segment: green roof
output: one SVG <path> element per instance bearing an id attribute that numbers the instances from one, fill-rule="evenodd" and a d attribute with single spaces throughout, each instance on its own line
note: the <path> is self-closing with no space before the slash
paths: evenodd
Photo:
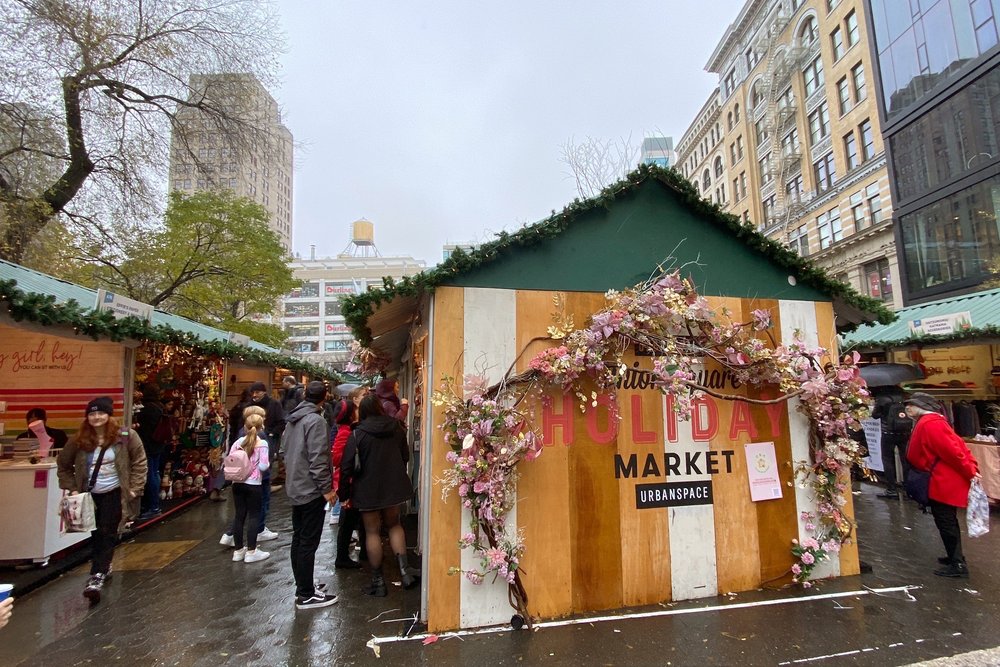
<path id="1" fill-rule="evenodd" d="M 905 347 L 916 345 L 936 345 L 963 342 L 973 343 L 987 339 L 1000 340 L 1000 288 L 925 303 L 904 308 L 896 312 L 898 319 L 893 323 L 864 325 L 842 336 L 845 349 L 869 350 Z M 912 321 L 965 312 L 970 312 L 971 327 L 951 334 L 941 335 L 913 334 L 908 323 Z"/>
<path id="2" fill-rule="evenodd" d="M 129 339 L 175 344 L 197 349 L 206 355 L 302 370 L 314 376 L 338 378 L 324 369 L 296 358 L 280 354 L 276 349 L 254 341 L 245 346 L 230 342 L 230 333 L 177 315 L 155 310 L 149 323 L 134 317 L 117 319 L 109 312 L 96 310 L 97 291 L 0 259 L 0 302 L 5 302 L 12 318 L 16 320 L 24 319 L 44 325 L 72 327 L 78 335 L 86 335 L 94 339 L 107 338 L 118 341 Z"/>
<path id="3" fill-rule="evenodd" d="M 367 319 L 381 306 L 400 296 L 415 296 L 441 285 L 451 285 L 570 291 L 600 291 L 625 288 L 644 280 L 666 259 L 690 273 L 701 293 L 712 295 L 833 301 L 840 331 L 871 321 L 891 322 L 895 316 L 881 302 L 858 294 L 785 246 L 762 236 L 751 226 L 700 197 L 694 187 L 677 172 L 650 165 L 642 166 L 592 199 L 576 200 L 562 211 L 513 233 L 504 232 L 468 253 L 457 249 L 445 262 L 425 272 L 396 281 L 384 277 L 383 288 L 345 298 L 341 309 L 356 338 L 364 345 L 372 341 Z"/>

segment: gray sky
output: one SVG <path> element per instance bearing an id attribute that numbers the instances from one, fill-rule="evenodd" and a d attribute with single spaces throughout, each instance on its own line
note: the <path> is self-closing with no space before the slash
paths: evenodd
<path id="1" fill-rule="evenodd" d="M 676 143 L 717 81 L 702 68 L 744 0 L 574 0 L 507 0 L 498 4 L 460 0 L 280 0 L 279 6 L 288 43 L 280 89 L 273 92 L 285 111 L 285 120 L 300 147 L 297 152 L 294 185 L 294 251 L 306 256 L 312 243 L 320 256 L 334 256 L 347 246 L 350 222 L 364 216 L 375 223 L 376 244 L 382 255 L 410 255 L 436 264 L 445 242 L 484 242 L 503 229 L 512 230 L 543 218 L 578 196 L 559 155 L 568 138 L 630 139 L 637 145 L 645 135 L 672 135 Z"/>

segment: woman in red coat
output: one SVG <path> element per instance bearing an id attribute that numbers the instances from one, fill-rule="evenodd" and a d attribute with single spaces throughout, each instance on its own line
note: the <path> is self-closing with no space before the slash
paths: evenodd
<path id="1" fill-rule="evenodd" d="M 904 402 L 907 415 L 916 422 L 909 441 L 907 459 L 914 468 L 931 472 L 929 490 L 930 508 L 947 553 L 946 557 L 938 559 L 942 566 L 933 573 L 945 577 L 968 578 L 968 569 L 961 549 L 961 532 L 956 509 L 966 507 L 971 481 L 979 475 L 978 464 L 963 439 L 957 435 L 942 415 L 941 403 L 927 393 L 916 392 Z"/>

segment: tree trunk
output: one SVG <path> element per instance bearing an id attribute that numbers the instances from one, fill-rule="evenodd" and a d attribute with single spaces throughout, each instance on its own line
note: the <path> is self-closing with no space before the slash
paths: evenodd
<path id="1" fill-rule="evenodd" d="M 42 202 L 36 201 L 31 202 L 18 201 L 0 203 L 0 231 L 0 259 L 21 264 L 30 243 L 50 220 L 52 216 L 50 208 Z"/>

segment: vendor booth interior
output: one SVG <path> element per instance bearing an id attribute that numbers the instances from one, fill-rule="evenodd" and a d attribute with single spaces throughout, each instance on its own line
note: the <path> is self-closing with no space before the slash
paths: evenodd
<path id="1" fill-rule="evenodd" d="M 636 303 L 655 295 L 654 319 L 663 315 L 662 303 L 679 298 L 688 317 L 720 316 L 733 324 L 767 320 L 755 333 L 762 349 L 826 348 L 822 364 L 837 364 L 836 329 L 893 317 L 881 306 L 857 294 L 703 200 L 673 172 L 644 167 L 600 195 L 466 254 L 461 252 L 433 270 L 348 300 L 342 308 L 358 339 L 402 379 L 402 395 L 413 397 L 411 438 L 419 444 L 420 547 L 423 552 L 422 613 L 431 631 L 523 621 L 749 590 L 796 576 L 792 540 L 810 540 L 818 501 L 810 486 L 793 485 L 797 466 L 813 459 L 812 428 L 796 400 L 767 402 L 781 392 L 777 386 L 752 385 L 723 358 L 682 359 L 692 382 L 704 387 L 690 402 L 662 385 L 665 346 L 699 336 L 681 331 L 633 345 L 644 325 Z M 628 343 L 618 350 L 611 382 L 568 381 L 569 368 L 587 355 L 601 334 Z M 857 549 L 849 527 L 813 573 L 815 578 L 858 573 Z M 476 465 L 486 470 L 512 452 L 488 430 L 508 428 L 517 472 L 475 477 Z M 501 524 L 483 513 L 490 493 L 512 489 Z M 834 492 L 840 529 L 849 524 L 852 498 L 840 479 Z M 507 392 L 528 377 L 557 379 L 521 395 Z M 624 334 L 625 312 L 636 325 Z"/>

